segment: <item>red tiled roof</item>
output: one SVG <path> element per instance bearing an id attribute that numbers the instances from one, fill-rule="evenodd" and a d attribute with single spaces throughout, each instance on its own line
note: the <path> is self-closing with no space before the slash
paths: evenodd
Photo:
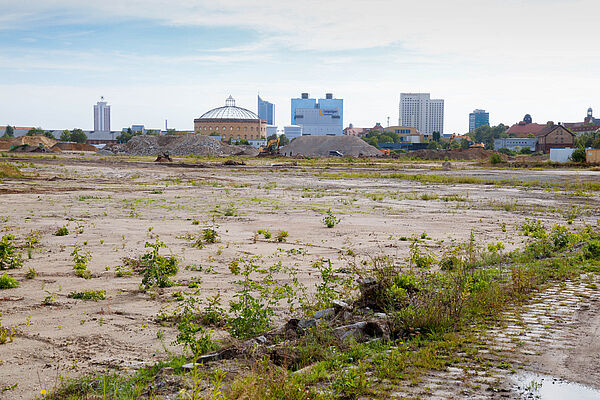
<path id="1" fill-rule="evenodd" d="M 600 125 L 581 125 L 579 126 L 570 126 L 569 129 L 574 132 L 594 132 L 600 129 Z"/>
<path id="2" fill-rule="evenodd" d="M 535 123 L 526 124 L 522 123 L 512 125 L 507 131 L 507 135 L 515 137 L 525 137 L 529 135 L 529 134 L 536 135 L 544 129 L 548 125 L 544 125 Z"/>

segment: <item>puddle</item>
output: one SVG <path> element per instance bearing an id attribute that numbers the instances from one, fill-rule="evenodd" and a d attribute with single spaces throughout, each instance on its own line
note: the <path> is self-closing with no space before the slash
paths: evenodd
<path id="1" fill-rule="evenodd" d="M 574 399 L 581 400 L 596 400 L 600 399 L 600 391 L 584 385 L 545 375 L 529 372 L 521 372 L 511 377 L 515 383 L 515 387 L 518 394 L 521 399 L 552 400 Z"/>

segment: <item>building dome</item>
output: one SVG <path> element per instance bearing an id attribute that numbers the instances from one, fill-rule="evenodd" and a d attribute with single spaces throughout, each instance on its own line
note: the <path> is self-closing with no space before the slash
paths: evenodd
<path id="1" fill-rule="evenodd" d="M 235 106 L 235 101 L 233 97 L 229 96 L 226 101 L 226 105 L 223 107 L 216 108 L 209 111 L 200 116 L 199 120 L 214 119 L 239 120 L 257 120 L 259 119 L 258 115 L 251 111 L 244 108 L 238 107 Z"/>

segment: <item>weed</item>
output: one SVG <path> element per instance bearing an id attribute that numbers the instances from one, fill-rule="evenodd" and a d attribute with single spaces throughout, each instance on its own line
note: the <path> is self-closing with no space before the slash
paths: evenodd
<path id="1" fill-rule="evenodd" d="M 13 242 L 14 238 L 12 235 L 8 234 L 4 235 L 0 241 L 0 270 L 14 269 L 22 267 L 23 261 L 22 256 L 17 247 Z"/>
<path id="2" fill-rule="evenodd" d="M 257 232 L 257 234 L 261 234 L 263 235 L 265 239 L 270 239 L 272 237 L 272 233 L 267 229 L 258 229 Z"/>
<path id="3" fill-rule="evenodd" d="M 178 334 L 174 343 L 182 345 L 192 356 L 197 357 L 217 348 L 216 344 L 212 339 L 212 331 L 205 328 L 199 323 L 199 319 L 200 311 L 197 306 L 202 302 L 192 294 L 185 293 L 181 293 L 182 300 L 173 314 L 173 316 L 177 322 Z"/>
<path id="4" fill-rule="evenodd" d="M 2 313 L 0 313 L 0 345 L 4 344 L 8 342 L 12 342 L 14 337 L 16 334 L 16 329 L 15 327 L 9 328 L 2 327 Z"/>
<path id="5" fill-rule="evenodd" d="M 534 238 L 543 238 L 545 235 L 545 228 L 542 222 L 538 220 L 534 219 L 526 219 L 524 223 L 520 227 L 521 233 L 525 236 L 530 236 Z"/>
<path id="6" fill-rule="evenodd" d="M 146 248 L 151 248 L 151 251 L 143 255 L 140 259 L 144 276 L 142 280 L 142 285 L 147 289 L 154 287 L 159 287 L 161 288 L 173 286 L 173 282 L 169 281 L 169 276 L 175 275 L 178 271 L 178 261 L 176 257 L 172 255 L 166 256 L 159 255 L 159 248 L 166 248 L 166 245 L 161 241 L 157 237 L 155 243 L 149 242 L 144 243 Z"/>
<path id="7" fill-rule="evenodd" d="M 66 225 L 65 226 L 57 227 L 54 234 L 56 236 L 65 236 L 69 234 L 69 231 Z"/>
<path id="8" fill-rule="evenodd" d="M 14 178 L 23 176 L 23 175 L 20 169 L 16 166 L 10 163 L 6 162 L 2 163 L 0 163 L 0 178 Z"/>
<path id="9" fill-rule="evenodd" d="M 106 294 L 105 290 L 97 290 L 95 291 L 74 292 L 68 293 L 67 297 L 75 299 L 97 301 L 106 299 Z"/>
<path id="10" fill-rule="evenodd" d="M 30 267 L 25 275 L 26 279 L 33 279 L 38 275 L 36 270 L 35 269 Z"/>
<path id="11" fill-rule="evenodd" d="M 502 163 L 502 160 L 499 154 L 495 153 L 491 155 L 489 159 L 490 163 L 493 165 L 497 164 Z"/>
<path id="12" fill-rule="evenodd" d="M 15 279 L 9 276 L 5 273 L 4 275 L 0 276 L 0 289 L 8 289 L 15 288 L 19 287 L 19 282 Z"/>
<path id="13" fill-rule="evenodd" d="M 74 250 L 70 255 L 73 257 L 75 274 L 80 277 L 87 279 L 91 279 L 91 274 L 88 268 L 88 263 L 92 257 L 89 252 L 82 252 L 80 245 L 74 245 Z"/>
<path id="14" fill-rule="evenodd" d="M 278 232 L 276 236 L 276 241 L 279 242 L 286 242 L 289 235 L 288 231 L 284 231 L 282 230 Z"/>
<path id="15" fill-rule="evenodd" d="M 327 228 L 332 228 L 341 221 L 340 220 L 340 219 L 336 217 L 335 216 L 330 209 L 327 210 L 326 215 L 322 220 L 322 221 Z"/>
<path id="16" fill-rule="evenodd" d="M 202 232 L 202 240 L 206 243 L 212 244 L 220 242 L 219 235 L 215 229 L 211 228 L 205 228 Z"/>
<path id="17" fill-rule="evenodd" d="M 47 295 L 46 296 L 42 302 L 42 304 L 47 306 L 49 305 L 53 305 L 55 302 L 55 298 L 56 294 L 46 290 L 47 291 L 45 291 Z"/>
<path id="18" fill-rule="evenodd" d="M 329 308 L 333 300 L 339 299 L 340 293 L 346 288 L 351 288 L 353 280 L 349 273 L 344 276 L 340 270 L 334 270 L 331 263 L 331 260 L 327 259 L 326 261 L 322 259 L 313 264 L 313 268 L 317 269 L 320 274 L 321 282 L 316 284 L 316 296 L 317 302 L 314 307 L 318 309 Z"/>

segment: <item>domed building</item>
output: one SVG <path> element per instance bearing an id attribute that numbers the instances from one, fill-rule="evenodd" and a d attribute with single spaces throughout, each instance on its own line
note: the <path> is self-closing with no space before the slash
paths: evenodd
<path id="1" fill-rule="evenodd" d="M 230 139 L 265 139 L 267 135 L 267 125 L 266 121 L 260 119 L 257 114 L 247 109 L 236 106 L 234 98 L 229 96 L 224 107 L 215 108 L 205 113 L 194 121 L 194 131 L 200 134 L 207 135 L 216 134 L 226 141 Z"/>

